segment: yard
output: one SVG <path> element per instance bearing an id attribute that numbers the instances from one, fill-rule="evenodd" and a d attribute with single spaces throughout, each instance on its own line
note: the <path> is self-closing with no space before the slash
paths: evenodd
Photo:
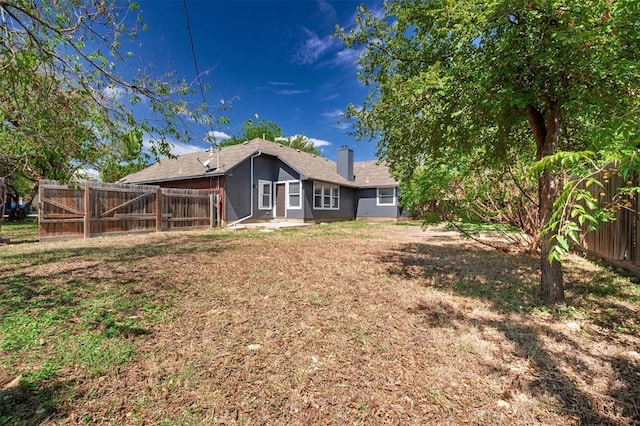
<path id="1" fill-rule="evenodd" d="M 640 289 L 637 282 L 576 256 L 566 262 L 569 307 L 550 309 L 536 307 L 538 260 L 525 254 L 496 252 L 443 228 L 424 230 L 414 224 L 349 222 L 271 232 L 222 230 L 154 234 L 37 244 L 13 244 L 0 247 L 0 424 L 275 424 L 640 424 Z"/>

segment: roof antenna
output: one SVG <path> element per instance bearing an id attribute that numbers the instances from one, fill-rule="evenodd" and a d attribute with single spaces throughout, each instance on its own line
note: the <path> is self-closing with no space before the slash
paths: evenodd
<path id="1" fill-rule="evenodd" d="M 213 132 L 209 132 L 205 138 L 205 142 L 209 142 L 210 146 L 208 150 L 209 155 L 209 159 L 202 163 L 201 164 L 206 168 L 206 172 L 213 170 L 209 166 L 213 157 L 215 149 L 217 159 L 216 164 L 216 169 L 220 167 L 220 155 L 219 153 L 221 149 L 220 145 L 218 144 L 215 136 Z M 200 162 L 199 157 L 198 160 Z"/>
<path id="2" fill-rule="evenodd" d="M 201 161 L 200 161 L 199 157 L 196 157 L 197 161 L 205 168 L 205 173 L 212 171 L 212 169 L 210 168 L 211 160 L 213 159 L 209 158 L 203 162 Z"/>

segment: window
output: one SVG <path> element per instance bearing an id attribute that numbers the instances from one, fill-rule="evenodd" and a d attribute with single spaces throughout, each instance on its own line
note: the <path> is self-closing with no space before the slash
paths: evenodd
<path id="1" fill-rule="evenodd" d="M 300 182 L 287 182 L 288 190 L 288 199 L 287 197 L 288 203 L 287 208 L 294 209 L 301 208 L 301 186 Z"/>
<path id="2" fill-rule="evenodd" d="M 395 188 L 377 188 L 377 206 L 396 206 L 396 195 Z"/>
<path id="3" fill-rule="evenodd" d="M 258 208 L 262 210 L 268 210 L 272 208 L 272 189 L 271 181 L 259 180 L 258 183 Z"/>
<path id="4" fill-rule="evenodd" d="M 339 209 L 339 186 L 335 185 L 316 183 L 314 183 L 314 209 L 331 209 L 335 210 Z"/>

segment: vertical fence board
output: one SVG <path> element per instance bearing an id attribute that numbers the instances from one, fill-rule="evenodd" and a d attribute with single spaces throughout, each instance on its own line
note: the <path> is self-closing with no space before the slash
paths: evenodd
<path id="1" fill-rule="evenodd" d="M 634 266 L 640 266 L 640 255 L 637 245 L 640 238 L 638 222 L 638 200 L 635 196 L 630 202 L 629 208 L 622 208 L 616 211 L 615 220 L 602 224 L 596 231 L 588 232 L 584 239 L 584 246 L 589 252 L 606 260 L 617 262 L 627 262 Z M 605 206 L 614 202 L 620 188 L 627 186 L 637 186 L 638 182 L 635 176 L 626 181 L 618 175 L 618 171 L 613 164 L 608 170 L 595 176 L 600 181 L 604 183 L 604 188 L 597 187 L 593 184 L 589 189 L 594 197 L 599 200 L 600 205 Z"/>
<path id="2" fill-rule="evenodd" d="M 162 210 L 162 190 L 159 186 L 156 190 L 155 199 L 155 222 L 156 232 L 162 232 L 163 228 L 162 219 L 163 208 Z"/>
<path id="3" fill-rule="evenodd" d="M 91 237 L 91 205 L 90 200 L 91 202 L 90 194 L 91 196 L 90 184 L 87 180 L 84 185 L 83 200 L 83 210 L 84 214 L 83 227 L 83 236 L 86 240 Z"/>
<path id="4" fill-rule="evenodd" d="M 6 189 L 5 188 L 5 183 L 3 178 L 0 178 L 0 231 L 4 218 L 5 194 Z"/>
<path id="5" fill-rule="evenodd" d="M 178 229 L 190 229 L 211 226 L 210 199 L 211 191 L 197 190 L 161 188 L 157 186 L 140 185 L 109 184 L 86 182 L 75 188 L 66 186 L 54 181 L 42 181 L 40 185 L 40 239 L 79 238 L 124 233 L 149 232 Z"/>

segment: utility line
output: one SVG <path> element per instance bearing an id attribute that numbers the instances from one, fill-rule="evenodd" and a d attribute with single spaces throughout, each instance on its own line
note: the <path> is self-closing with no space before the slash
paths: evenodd
<path id="1" fill-rule="evenodd" d="M 202 99 L 208 110 L 209 106 L 206 99 L 199 69 L 198 65 L 197 58 L 194 41 L 191 28 L 190 18 L 187 5 L 187 0 L 183 0 L 183 4 L 185 12 L 188 33 L 192 55 L 194 65 L 197 76 L 196 77 Z M 213 123 L 211 120 L 210 124 L 212 135 L 214 131 Z"/>

